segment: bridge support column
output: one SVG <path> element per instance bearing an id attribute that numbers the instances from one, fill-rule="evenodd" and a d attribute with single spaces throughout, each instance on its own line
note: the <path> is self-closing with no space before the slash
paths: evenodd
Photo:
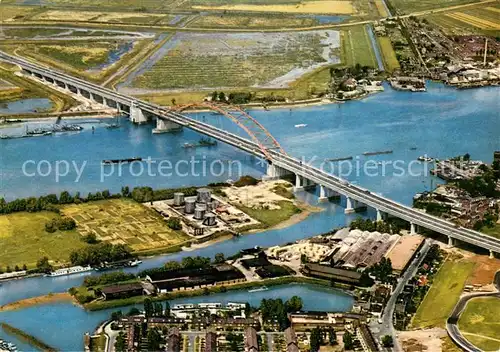
<path id="1" fill-rule="evenodd" d="M 321 202 L 327 202 L 329 199 L 329 190 L 325 187 L 326 186 L 320 185 L 320 193 L 318 201 Z"/>
<path id="2" fill-rule="evenodd" d="M 148 121 L 148 119 L 146 115 L 143 110 L 139 108 L 134 105 L 133 104 L 130 108 L 130 118 L 131 122 L 139 124 L 147 123 Z"/>
<path id="3" fill-rule="evenodd" d="M 269 181 L 279 179 L 290 173 L 288 171 L 282 168 L 271 163 L 268 163 L 267 167 L 266 174 L 263 178 L 263 181 Z"/>
<path id="4" fill-rule="evenodd" d="M 412 235 L 416 234 L 416 227 L 414 223 L 410 223 L 410 234 Z"/>
<path id="5" fill-rule="evenodd" d="M 376 220 L 377 222 L 382 221 L 383 221 L 383 216 L 382 212 L 378 209 L 376 209 Z"/>
<path id="6" fill-rule="evenodd" d="M 347 196 L 346 197 L 346 203 L 345 214 L 353 213 L 355 212 L 356 202 L 355 200 L 351 200 L 351 198 Z"/>
<path id="7" fill-rule="evenodd" d="M 157 117 L 156 120 L 156 127 L 157 128 L 153 129 L 153 134 L 158 134 L 172 132 L 182 130 L 182 126 L 169 120 L 165 120 Z M 131 112 L 131 118 L 132 116 L 132 110 Z"/>
<path id="8" fill-rule="evenodd" d="M 304 190 L 303 189 L 302 179 L 301 176 L 297 175 L 296 174 L 296 179 L 294 189 L 295 192 L 298 191 Z"/>
<path id="9" fill-rule="evenodd" d="M 454 237 L 453 239 L 451 236 L 448 236 L 448 246 L 450 247 L 454 247 L 455 243 Z"/>
<path id="10" fill-rule="evenodd" d="M 495 257 L 494 258 L 494 254 L 493 250 L 490 250 L 489 253 L 489 257 L 490 259 L 494 259 Z"/>

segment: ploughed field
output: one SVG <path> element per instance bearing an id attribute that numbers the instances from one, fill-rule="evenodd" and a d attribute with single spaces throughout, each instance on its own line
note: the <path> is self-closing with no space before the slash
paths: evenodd
<path id="1" fill-rule="evenodd" d="M 145 63 L 147 70 L 132 81 L 133 88 L 154 89 L 197 88 L 214 87 L 237 87 L 262 86 L 268 84 L 279 86 L 281 77 L 292 80 L 309 71 L 322 65 L 334 64 L 340 61 L 338 56 L 339 38 L 337 31 L 329 30 L 322 31 L 279 33 L 178 33 L 167 43 L 162 56 L 157 60 Z"/>

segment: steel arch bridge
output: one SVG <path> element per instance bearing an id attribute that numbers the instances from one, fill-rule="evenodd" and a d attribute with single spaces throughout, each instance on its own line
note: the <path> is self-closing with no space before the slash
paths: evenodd
<path id="1" fill-rule="evenodd" d="M 196 108 L 208 109 L 218 113 L 227 118 L 244 130 L 248 135 L 259 147 L 268 160 L 271 160 L 270 150 L 276 150 L 286 156 L 286 153 L 279 143 L 261 123 L 247 113 L 240 107 L 228 104 L 217 104 L 209 102 L 202 102 L 183 105 L 178 105 L 171 108 L 170 110 L 176 112 L 180 112 L 191 109 Z"/>

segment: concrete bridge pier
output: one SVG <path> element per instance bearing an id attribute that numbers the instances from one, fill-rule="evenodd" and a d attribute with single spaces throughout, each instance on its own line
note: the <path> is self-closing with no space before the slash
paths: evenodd
<path id="1" fill-rule="evenodd" d="M 296 179 L 294 188 L 294 192 L 301 191 L 304 189 L 301 176 L 297 175 L 296 174 Z"/>
<path id="2" fill-rule="evenodd" d="M 410 234 L 413 235 L 417 233 L 416 229 L 416 225 L 414 223 L 410 223 Z"/>
<path id="3" fill-rule="evenodd" d="M 494 259 L 495 258 L 493 250 L 490 250 L 489 253 L 489 257 L 490 259 Z"/>
<path id="4" fill-rule="evenodd" d="M 384 214 L 378 209 L 376 209 L 376 221 L 383 221 L 384 218 Z"/>
<path id="5" fill-rule="evenodd" d="M 271 163 L 268 163 L 267 167 L 266 174 L 263 178 L 264 181 L 268 181 L 275 180 L 282 178 L 287 175 L 291 173 L 283 168 L 282 168 Z"/>
<path id="6" fill-rule="evenodd" d="M 346 203 L 345 214 L 347 214 L 354 213 L 355 211 L 356 205 L 357 207 L 356 201 L 347 196 L 346 197 Z"/>
<path id="7" fill-rule="evenodd" d="M 329 199 L 329 190 L 325 187 L 326 186 L 320 185 L 320 193 L 318 201 L 321 202 L 327 202 Z"/>
<path id="8" fill-rule="evenodd" d="M 455 243 L 455 239 L 450 236 L 448 236 L 448 246 L 450 247 L 454 247 Z"/>
<path id="9" fill-rule="evenodd" d="M 178 131 L 182 130 L 182 125 L 180 125 L 169 120 L 163 119 L 162 119 L 158 117 L 156 119 L 156 127 L 157 128 L 153 129 L 153 134 L 158 134 L 172 132 Z M 132 116 L 132 110 L 131 112 L 131 118 Z"/>
<path id="10" fill-rule="evenodd" d="M 140 124 L 147 123 L 148 121 L 147 115 L 145 114 L 143 110 L 134 105 L 133 104 L 130 108 L 130 121 L 134 123 Z"/>

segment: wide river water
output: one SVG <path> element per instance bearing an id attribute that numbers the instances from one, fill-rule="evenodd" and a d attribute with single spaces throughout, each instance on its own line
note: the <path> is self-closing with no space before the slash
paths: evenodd
<path id="1" fill-rule="evenodd" d="M 500 89 L 494 88 L 458 91 L 431 82 L 427 93 L 396 92 L 387 87 L 385 92 L 360 101 L 290 110 L 284 109 L 251 112 L 277 139 L 288 153 L 319 166 L 325 159 L 353 156 L 353 172 L 347 175 L 348 165 L 341 167 L 344 177 L 366 188 L 403 203 L 410 204 L 414 194 L 434 186 L 439 180 L 428 175 L 423 163 L 410 163 L 422 154 L 443 158 L 468 153 L 475 159 L 491 162 L 494 150 L 500 150 Z M 210 165 L 213 160 L 219 160 L 225 165 L 230 159 L 241 162 L 241 173 L 261 176 L 264 171 L 258 160 L 221 143 L 211 148 L 183 148 L 185 142 L 197 142 L 201 136 L 189 130 L 176 134 L 151 135 L 151 125 L 134 126 L 122 119 L 120 129 L 107 129 L 100 122 L 78 120 L 85 129 L 81 132 L 34 138 L 0 140 L 0 196 L 10 199 L 66 191 L 85 193 L 107 189 L 118 192 L 122 186 L 150 185 L 155 188 L 197 185 L 237 178 L 236 169 L 215 175 L 195 169 L 199 176 L 132 176 L 138 171 L 125 169 L 120 176 L 117 171 L 111 176 L 103 178 L 101 172 L 111 174 L 109 169 L 101 169 L 101 160 L 134 157 L 151 158 L 156 161 L 168 160 L 173 164 L 193 157 Z M 271 230 L 222 242 L 206 248 L 152 258 L 144 261 L 140 269 L 158 266 L 168 260 L 179 259 L 188 255 L 214 256 L 218 251 L 230 256 L 242 248 L 277 245 L 322 233 L 346 223 L 356 215 L 345 217 L 342 204 L 317 204 L 317 194 L 302 192 L 297 196 L 310 204 L 321 206 L 325 211 L 312 214 L 304 221 L 283 229 Z M 81 349 L 82 335 L 108 316 L 109 312 L 88 313 L 70 304 L 59 303 L 0 314 L 0 321 L 10 322 L 62 350 Z M 294 294 L 302 296 L 308 309 L 344 310 L 350 307 L 350 298 L 337 292 L 304 285 L 288 285 L 257 293 L 227 293 L 219 297 L 209 296 L 209 300 L 251 301 L 256 304 L 261 298 L 269 296 L 286 298 Z M 7 282 L 0 286 L 0 305 L 20 299 L 55 292 L 62 292 L 81 283 L 85 275 L 56 278 L 37 278 Z M 73 170 L 56 182 L 55 174 L 30 176 L 37 171 L 32 163 L 25 169 L 30 175 L 23 174 L 22 167 L 27 160 L 39 161 L 46 160 L 54 167 L 56 161 L 65 160 L 80 167 L 86 162 L 81 178 L 76 182 L 77 173 Z M 199 113 L 198 117 L 235 132 L 239 132 L 230 122 L 209 113 Z M 364 171 L 362 165 L 368 160 L 397 163 L 398 167 L 388 165 L 384 173 L 380 165 Z M 393 150 L 392 154 L 377 155 L 367 158 L 363 152 Z M 15 127 L 10 130 L 2 129 L 2 134 L 19 133 L 20 127 Z M 41 171 L 45 174 L 48 166 L 42 164 Z M 409 168 L 410 172 L 401 172 L 400 168 Z M 294 126 L 302 124 L 308 125 L 300 128 Z"/>

